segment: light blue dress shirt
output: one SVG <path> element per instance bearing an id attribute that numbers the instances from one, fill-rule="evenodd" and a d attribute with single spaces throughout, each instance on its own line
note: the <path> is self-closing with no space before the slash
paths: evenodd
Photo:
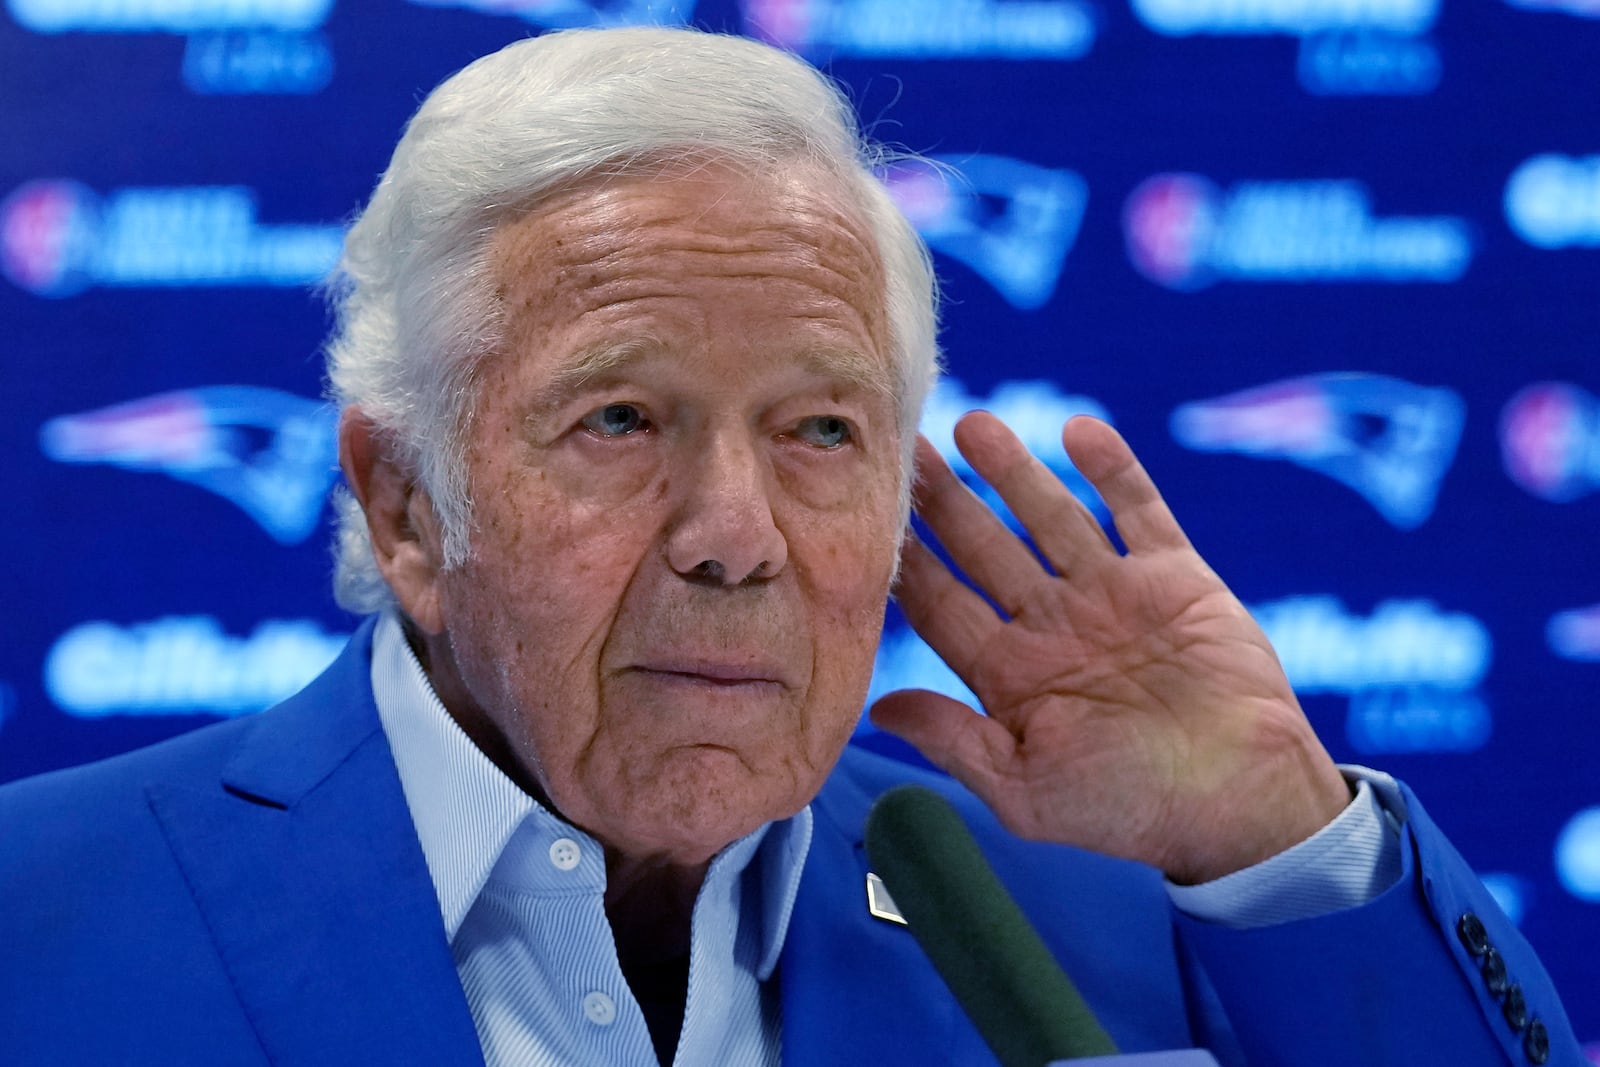
<path id="1" fill-rule="evenodd" d="M 456 965 L 488 1067 L 586 1064 L 655 1067 L 657 1059 L 643 1014 L 623 976 L 604 909 L 605 861 L 600 844 L 537 804 L 483 755 L 441 706 L 392 615 L 381 620 L 374 637 L 372 675 L 376 703 L 435 889 Z M 713 860 L 692 912 L 689 978 L 678 1063 L 778 1064 L 781 1044 L 777 984 L 768 982 L 777 964 L 810 842 L 812 817 L 808 808 L 789 820 L 773 823 L 729 845 Z"/>
<path id="2" fill-rule="evenodd" d="M 384 615 L 375 631 L 371 674 L 375 701 L 439 902 L 443 922 L 488 1067 L 583 1064 L 655 1067 L 657 1061 L 644 1016 L 622 973 L 604 908 L 605 862 L 599 843 L 546 810 L 502 773 L 467 737 L 439 702 L 392 613 Z M 810 808 L 731 843 L 712 862 L 693 909 L 687 997 L 676 1062 L 778 1065 L 781 1047 L 778 991 L 770 979 L 778 963 L 811 837 Z M 1386 775 L 1346 768 L 1359 787 L 1355 801 L 1317 835 L 1260 864 L 1200 886 L 1168 886 L 1175 904 L 1193 916 L 1235 927 L 1265 925 L 1361 904 L 1394 883 L 1400 867 L 1397 830 L 1378 798 L 1396 796 Z"/>

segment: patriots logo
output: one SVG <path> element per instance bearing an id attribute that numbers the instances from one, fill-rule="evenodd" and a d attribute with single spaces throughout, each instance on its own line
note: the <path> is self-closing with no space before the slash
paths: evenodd
<path id="1" fill-rule="evenodd" d="M 1055 294 L 1067 254 L 1075 243 L 1088 197 L 1085 180 L 1071 171 L 1045 168 L 1011 158 L 990 155 L 945 156 L 891 167 L 880 175 L 891 196 L 931 248 L 966 264 L 992 285 L 1010 304 L 1023 311 L 1042 307 Z"/>
<path id="2" fill-rule="evenodd" d="M 241 508 L 280 544 L 298 544 L 315 532 L 325 499 L 337 476 L 336 412 L 326 404 L 277 390 L 251 386 L 213 386 L 166 393 L 84 413 L 54 417 L 41 428 L 40 441 L 44 454 L 59 462 L 108 464 L 136 471 L 157 472 L 207 489 Z"/>
<path id="3" fill-rule="evenodd" d="M 1181 405 L 1170 417 L 1170 431 L 1181 444 L 1201 452 L 1228 452 L 1289 461 L 1337 480 L 1360 494 L 1390 523 L 1401 529 L 1417 528 L 1431 515 L 1442 478 L 1452 464 L 1465 420 L 1465 403 L 1450 389 L 1422 386 L 1382 375 L 1355 373 L 1327 373 L 1288 380 L 1218 398 Z"/>

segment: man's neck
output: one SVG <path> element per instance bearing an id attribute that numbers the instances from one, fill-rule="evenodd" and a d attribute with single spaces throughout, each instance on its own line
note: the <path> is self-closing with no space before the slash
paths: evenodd
<path id="1" fill-rule="evenodd" d="M 710 863 L 684 867 L 656 859 L 638 860 L 607 849 L 607 885 L 604 904 L 612 927 L 619 957 L 625 968 L 631 963 L 646 964 L 684 955 L 689 949 L 693 907 Z"/>
<path id="2" fill-rule="evenodd" d="M 620 967 L 645 1017 L 660 1064 L 672 1064 L 686 1009 L 693 909 L 709 863 L 686 868 L 665 863 L 631 860 L 608 850 L 605 906 L 612 929 Z"/>

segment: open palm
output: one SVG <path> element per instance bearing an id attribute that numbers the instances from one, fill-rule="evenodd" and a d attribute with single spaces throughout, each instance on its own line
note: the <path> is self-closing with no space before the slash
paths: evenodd
<path id="1" fill-rule="evenodd" d="M 887 695 L 872 708 L 875 723 L 905 738 L 977 793 L 1013 832 L 1148 862 L 1182 883 L 1207 880 L 1263 860 L 1325 826 L 1349 800 L 1350 790 L 1307 723 L 1267 639 L 1250 615 L 1194 550 L 1128 446 L 1109 425 L 1080 416 L 1062 431 L 1069 456 L 1106 502 L 1128 551 L 1120 554 L 1082 503 L 992 415 L 974 412 L 957 426 L 957 447 L 1030 532 L 1037 556 L 954 475 L 926 441 L 918 447 L 917 512 L 983 596 L 960 580 L 926 545 L 907 543 L 897 595 L 907 619 L 980 698 L 987 716 L 939 694 L 909 689 Z"/>

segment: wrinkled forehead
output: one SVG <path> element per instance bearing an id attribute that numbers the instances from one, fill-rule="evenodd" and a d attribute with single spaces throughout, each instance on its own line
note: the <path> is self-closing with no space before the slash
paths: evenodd
<path id="1" fill-rule="evenodd" d="M 587 312 L 609 300 L 635 295 L 653 279 L 678 279 L 701 272 L 729 277 L 748 276 L 815 288 L 819 299 L 845 303 L 861 317 L 875 357 L 891 362 L 884 267 L 871 231 L 848 180 L 810 165 L 757 171 L 724 162 L 679 160 L 639 170 L 590 178 L 543 199 L 536 207 L 501 223 L 490 237 L 488 261 L 511 343 L 532 339 L 517 336 Z"/>

